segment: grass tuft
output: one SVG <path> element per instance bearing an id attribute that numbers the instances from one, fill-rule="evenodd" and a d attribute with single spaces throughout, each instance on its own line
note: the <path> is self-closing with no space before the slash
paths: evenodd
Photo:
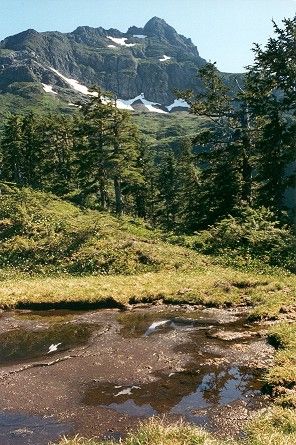
<path id="1" fill-rule="evenodd" d="M 277 407 L 256 416 L 249 424 L 246 433 L 246 438 L 241 440 L 225 439 L 218 439 L 202 429 L 187 424 L 181 421 L 173 424 L 166 423 L 163 419 L 153 418 L 141 424 L 136 431 L 130 433 L 122 443 L 125 445 L 295 445 L 296 441 L 296 412 L 291 410 Z M 115 442 L 102 442 L 93 440 L 89 440 L 76 437 L 73 439 L 63 439 L 58 445 L 115 445 Z"/>

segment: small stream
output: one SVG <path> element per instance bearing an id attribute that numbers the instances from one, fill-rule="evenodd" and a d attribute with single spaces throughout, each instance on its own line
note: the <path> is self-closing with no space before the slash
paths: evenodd
<path id="1" fill-rule="evenodd" d="M 266 406 L 269 399 L 261 394 L 263 370 L 272 362 L 272 351 L 265 343 L 261 333 L 262 327 L 247 324 L 245 315 L 229 311 L 209 310 L 184 310 L 180 308 L 141 308 L 124 312 L 117 310 L 99 310 L 90 312 L 50 311 L 39 312 L 21 311 L 4 313 L 1 318 L 0 343 L 0 372 L 9 370 L 9 381 L 15 388 L 15 397 L 7 392 L 2 399 L 0 407 L 0 445 L 45 445 L 63 435 L 80 433 L 82 428 L 84 435 L 106 437 L 107 431 L 119 431 L 116 437 L 120 438 L 136 420 L 158 415 L 174 419 L 181 417 L 189 422 L 223 435 L 229 426 L 235 435 L 240 435 L 243 424 L 252 412 Z M 100 431 L 95 431 L 96 425 L 88 426 L 90 418 L 96 413 L 106 420 L 106 425 L 100 424 Z M 28 385 L 28 395 L 23 397 L 18 409 L 17 397 L 18 385 Z M 50 378 L 64 386 L 68 384 L 72 399 L 67 402 L 68 394 L 50 384 Z M 66 361 L 48 366 L 49 361 L 63 358 L 67 354 L 72 354 L 69 369 Z M 48 403 L 49 385 L 56 404 Z M 38 384 L 44 398 L 44 407 L 38 395 Z M 38 382 L 35 394 L 30 393 L 29 387 L 34 387 L 34 382 Z M 32 369 L 22 370 L 23 365 L 33 365 Z M 125 350 L 130 361 L 125 367 Z M 237 425 L 235 429 L 231 416 L 235 417 Z M 102 331 L 108 322 L 109 332 Z M 59 400 L 65 400 L 64 405 L 59 406 Z M 118 418 L 122 424 L 122 432 L 118 425 Z"/>

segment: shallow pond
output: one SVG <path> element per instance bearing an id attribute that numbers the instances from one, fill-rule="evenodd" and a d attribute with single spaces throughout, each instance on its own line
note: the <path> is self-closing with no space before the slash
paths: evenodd
<path id="1" fill-rule="evenodd" d="M 11 412 L 0 412 L 0 441 L 1 445 L 30 445 L 47 444 L 49 438 L 52 440 L 58 440 L 63 435 L 69 433 L 71 429 L 70 425 L 59 422 L 51 416 L 46 417 L 29 415 L 27 414 Z"/>
<path id="2" fill-rule="evenodd" d="M 0 334 L 0 365 L 12 362 L 16 362 L 29 361 L 36 358 L 52 356 L 55 353 L 65 351 L 80 345 L 87 343 L 95 327 L 87 324 L 64 324 L 60 323 L 46 328 L 40 326 L 37 330 L 31 331 L 27 329 L 15 329 L 6 333 Z"/>
<path id="3" fill-rule="evenodd" d="M 87 436 L 110 437 L 116 430 L 114 437 L 118 438 L 141 419 L 154 415 L 164 415 L 173 419 L 181 417 L 188 421 L 224 435 L 230 430 L 235 435 L 240 434 L 243 424 L 253 411 L 265 406 L 268 400 L 260 391 L 262 372 L 272 361 L 272 350 L 261 337 L 261 327 L 247 325 L 245 314 L 233 311 L 171 308 L 162 307 L 134 309 L 130 311 L 100 310 L 89 312 L 73 312 L 60 311 L 7 313 L 1 317 L 2 329 L 0 336 L 0 391 L 3 396 L 0 405 L 0 438 L 8 436 L 7 442 L 0 441 L 4 445 L 42 445 L 62 434 L 72 434 L 80 433 Z M 52 363 L 60 357 L 63 361 Z M 27 417 L 31 412 L 35 416 Z"/>
<path id="4" fill-rule="evenodd" d="M 158 374 L 156 381 L 140 385 L 116 385 L 105 382 L 92 384 L 87 388 L 83 402 L 87 404 L 105 406 L 116 411 L 133 416 L 145 416 L 176 414 L 180 415 L 190 422 L 205 426 L 210 415 L 210 410 L 214 407 L 224 406 L 234 402 L 241 401 L 251 405 L 252 399 L 260 394 L 260 384 L 257 377 L 248 370 L 241 367 L 234 367 L 214 369 L 210 367 L 200 372 L 192 370 L 187 370 L 165 375 Z M 199 414 L 199 409 L 203 409 L 203 415 Z"/>

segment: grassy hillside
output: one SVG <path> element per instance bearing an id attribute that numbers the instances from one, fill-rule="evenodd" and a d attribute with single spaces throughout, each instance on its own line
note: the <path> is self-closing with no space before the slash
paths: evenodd
<path id="1" fill-rule="evenodd" d="M 187 272 L 203 263 L 203 259 L 195 253 L 181 247 L 166 244 L 160 240 L 161 233 L 150 229 L 141 222 L 126 217 L 118 219 L 107 213 L 81 209 L 52 195 L 27 189 L 19 189 L 6 185 L 1 185 L 0 224 L 0 265 L 2 269 L 46 275 L 59 274 L 84 275 L 99 275 L 122 274 L 127 275 L 148 272 L 157 272 L 161 270 L 178 270 L 186 268 Z"/>
<path id="2" fill-rule="evenodd" d="M 271 275 L 246 272 L 218 265 L 214 257 L 202 255 L 195 250 L 166 242 L 164 234 L 150 228 L 142 222 L 126 217 L 116 218 L 107 213 L 81 209 L 52 195 L 27 189 L 18 189 L 9 185 L 1 185 L 0 219 L 0 277 L 2 284 L 0 291 L 0 305 L 7 306 L 25 302 L 57 302 L 68 301 L 101 302 L 111 297 L 120 304 L 127 304 L 133 301 L 150 301 L 161 299 L 169 303 L 189 302 L 193 304 L 222 305 L 247 304 L 253 306 L 253 318 L 259 318 L 265 316 L 274 317 L 295 303 L 296 287 L 296 275 Z M 14 280 L 18 276 L 17 286 Z"/>

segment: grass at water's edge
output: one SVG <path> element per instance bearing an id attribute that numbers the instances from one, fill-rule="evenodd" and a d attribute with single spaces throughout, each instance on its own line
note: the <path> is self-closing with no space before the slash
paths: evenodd
<path id="1" fill-rule="evenodd" d="M 162 420 L 153 418 L 146 422 L 140 425 L 136 431 L 129 434 L 127 438 L 123 441 L 123 445 L 240 445 L 295 445 L 296 441 L 296 413 L 291 410 L 280 408 L 275 408 L 262 414 L 251 421 L 248 426 L 245 439 L 238 441 L 227 439 L 222 440 L 215 438 L 211 435 L 203 430 L 186 424 L 181 422 L 174 424 L 168 425 Z M 94 440 L 88 440 L 80 438 L 69 439 L 65 439 L 61 441 L 59 445 L 110 445 L 115 442 L 102 442 Z"/>
<path id="2" fill-rule="evenodd" d="M 267 387 L 276 398 L 276 402 L 281 405 L 296 410 L 296 323 L 286 323 L 288 322 L 275 325 L 270 331 L 268 337 L 269 342 L 277 349 L 275 356 L 274 365 L 269 370 L 265 376 L 265 379 Z"/>
<path id="3" fill-rule="evenodd" d="M 248 426 L 246 439 L 242 442 L 231 440 L 220 440 L 197 428 L 183 424 L 165 425 L 161 420 L 153 419 L 142 425 L 124 441 L 124 445 L 281 445 L 296 445 L 296 323 L 291 322 L 295 313 L 296 278 L 292 276 L 288 277 L 262 276 L 211 265 L 210 267 L 200 266 L 196 271 L 163 271 L 129 276 L 119 275 L 78 277 L 64 276 L 47 278 L 37 277 L 27 278 L 23 275 L 2 279 L 0 289 L 0 306 L 10 308 L 19 306 L 28 307 L 40 304 L 67 305 L 91 304 L 117 306 L 124 306 L 130 303 L 156 301 L 160 299 L 165 303 L 174 304 L 201 304 L 211 306 L 234 306 L 242 304 L 250 305 L 250 319 L 271 318 L 288 318 L 290 322 L 282 322 L 272 327 L 268 338 L 270 343 L 276 348 L 275 363 L 265 376 L 266 386 L 275 398 L 276 403 L 273 408 L 255 417 Z M 101 445 L 99 441 L 77 438 L 64 440 L 58 445 Z"/>
<path id="4" fill-rule="evenodd" d="M 161 299 L 164 303 L 173 304 L 201 304 L 209 306 L 222 306 L 249 305 L 252 319 L 269 318 L 277 318 L 293 311 L 296 303 L 296 276 L 284 277 L 264 276 L 234 270 L 212 265 L 209 267 L 200 265 L 197 270 L 185 271 L 176 271 L 168 270 L 131 275 L 114 275 L 86 276 L 30 277 L 20 274 L 5 277 L 0 280 L 0 307 L 7 308 L 52 304 L 57 306 L 87 304 L 122 306 L 137 302 L 152 302 Z"/>

